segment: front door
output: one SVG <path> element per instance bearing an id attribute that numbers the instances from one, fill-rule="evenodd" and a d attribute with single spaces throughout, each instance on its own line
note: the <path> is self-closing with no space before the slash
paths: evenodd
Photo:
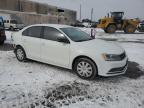
<path id="1" fill-rule="evenodd" d="M 63 67 L 68 67 L 69 65 L 70 48 L 70 43 L 68 43 L 58 42 L 58 38 L 61 36 L 64 36 L 61 32 L 54 28 L 50 27 L 46 27 L 44 28 L 43 39 L 41 40 L 42 46 L 41 48 L 42 52 L 41 56 L 42 60 L 43 60 L 48 63 L 51 64 Z"/>

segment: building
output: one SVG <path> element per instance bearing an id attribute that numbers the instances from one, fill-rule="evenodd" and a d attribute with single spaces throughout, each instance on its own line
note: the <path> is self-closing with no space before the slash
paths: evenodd
<path id="1" fill-rule="evenodd" d="M 71 10 L 67 9 L 60 8 L 58 7 L 45 4 L 43 4 L 26 0 L 0 0 L 0 13 L 12 14 L 22 19 L 23 23 L 27 25 L 38 23 L 54 23 L 67 24 L 71 24 L 75 22 L 76 20 L 76 15 L 77 15 L 76 11 Z"/>

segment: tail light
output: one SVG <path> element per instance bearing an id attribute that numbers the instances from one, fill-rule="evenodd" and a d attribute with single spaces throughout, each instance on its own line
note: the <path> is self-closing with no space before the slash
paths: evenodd
<path id="1" fill-rule="evenodd" d="M 5 31 L 0 31 L 0 36 L 5 36 Z"/>

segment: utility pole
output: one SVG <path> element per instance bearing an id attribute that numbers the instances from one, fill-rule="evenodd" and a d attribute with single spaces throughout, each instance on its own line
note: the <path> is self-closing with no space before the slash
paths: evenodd
<path id="1" fill-rule="evenodd" d="M 17 0 L 17 4 L 18 2 L 17 7 L 17 11 L 20 11 L 20 0 Z"/>
<path id="2" fill-rule="evenodd" d="M 93 19 L 93 13 L 94 9 L 92 7 L 91 12 L 91 22 Z"/>
<path id="3" fill-rule="evenodd" d="M 81 3 L 80 6 L 80 19 L 79 19 L 81 22 Z"/>
<path id="4" fill-rule="evenodd" d="M 18 11 L 22 11 L 22 9 L 21 0 L 16 1 L 18 2 Z"/>

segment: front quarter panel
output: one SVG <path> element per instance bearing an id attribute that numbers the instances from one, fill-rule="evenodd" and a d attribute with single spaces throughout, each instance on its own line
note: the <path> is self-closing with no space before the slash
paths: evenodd
<path id="1" fill-rule="evenodd" d="M 99 52 L 98 51 L 96 52 L 88 50 L 82 48 L 78 48 L 79 46 L 76 47 L 75 45 L 71 45 L 71 49 L 70 53 L 71 51 L 70 56 L 70 63 L 69 68 L 72 69 L 74 60 L 78 57 L 80 57 L 84 56 L 89 58 L 93 60 L 93 63 L 94 61 L 97 66 L 99 69 L 99 63 L 100 65 L 103 60 L 102 57 L 101 57 Z"/>
<path id="2" fill-rule="evenodd" d="M 69 68 L 72 69 L 73 65 L 73 60 L 74 62 L 75 58 L 82 56 L 88 57 L 89 58 L 93 60 L 93 63 L 94 61 L 96 65 L 98 70 L 98 75 L 105 76 L 110 76 L 119 75 L 117 74 L 109 75 L 107 74 L 110 69 L 115 68 L 121 67 L 125 65 L 126 65 L 127 61 L 127 55 L 124 60 L 120 61 L 105 61 L 105 60 L 102 55 L 102 53 L 106 53 L 105 52 L 112 54 L 110 53 L 114 54 L 112 53 L 117 54 L 121 54 L 124 50 L 119 47 L 116 47 L 113 49 L 113 48 L 108 50 L 107 47 L 105 50 L 103 46 L 100 48 L 100 45 L 99 48 L 95 47 L 92 48 L 84 45 L 83 47 L 81 44 L 81 46 L 76 43 L 77 44 L 72 44 L 71 46 L 70 59 L 70 63 Z M 117 50 L 115 49 L 117 48 Z M 86 47 L 88 48 L 85 48 Z"/>

